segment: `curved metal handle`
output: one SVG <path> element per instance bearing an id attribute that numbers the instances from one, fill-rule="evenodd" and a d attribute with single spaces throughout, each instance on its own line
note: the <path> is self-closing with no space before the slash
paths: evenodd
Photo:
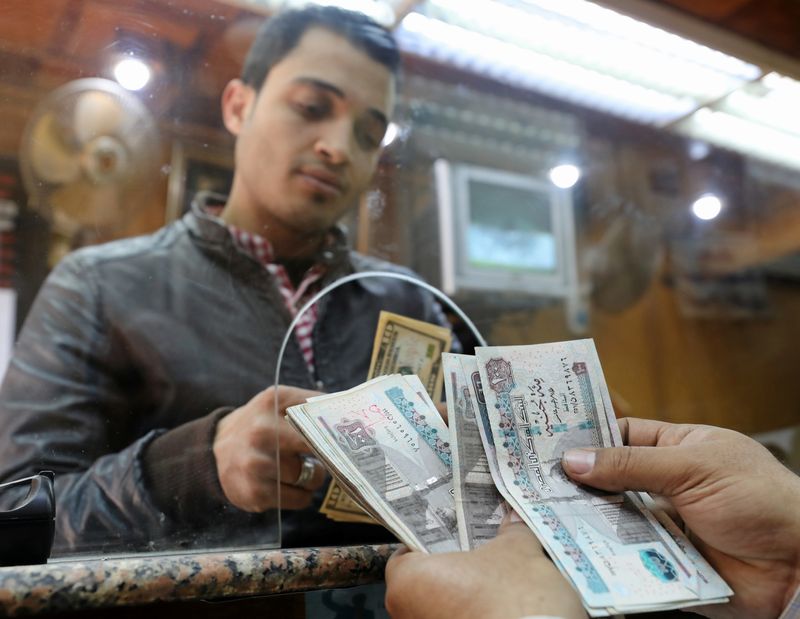
<path id="1" fill-rule="evenodd" d="M 468 327 L 478 343 L 482 346 L 487 346 L 486 341 L 471 320 L 455 302 L 438 289 L 425 282 L 408 275 L 384 271 L 368 271 L 348 275 L 331 283 L 316 294 L 299 310 L 290 324 L 282 342 L 277 360 L 273 385 L 278 387 L 280 378 L 280 371 L 285 351 L 289 341 L 299 321 L 308 310 L 323 297 L 340 286 L 358 280 L 377 278 L 386 278 L 398 280 L 413 284 L 429 292 L 452 309 Z M 278 489 L 280 486 L 280 446 L 276 444 L 276 458 L 278 462 Z M 279 408 L 278 393 L 275 389 L 274 414 L 279 415 Z M 279 540 L 282 535 L 280 517 L 278 516 Z M 278 511 L 280 515 L 280 494 L 278 490 Z"/>
<path id="2" fill-rule="evenodd" d="M 306 311 L 331 291 L 347 283 L 359 280 L 377 278 L 385 278 L 394 279 L 411 283 L 428 291 L 441 301 L 445 302 L 462 320 L 468 327 L 481 346 L 487 346 L 486 341 L 471 320 L 455 302 L 437 288 L 423 281 L 407 275 L 385 271 L 368 271 L 366 272 L 354 273 L 337 280 L 324 288 L 310 299 L 297 313 L 288 328 L 281 345 L 276 365 L 274 381 L 276 387 L 279 383 L 280 371 L 285 350 L 297 324 Z"/>

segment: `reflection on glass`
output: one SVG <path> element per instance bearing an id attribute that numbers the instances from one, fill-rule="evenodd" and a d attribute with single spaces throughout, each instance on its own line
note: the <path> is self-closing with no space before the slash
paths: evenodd
<path id="1" fill-rule="evenodd" d="M 341 267 L 330 278 L 377 265 L 415 272 L 455 297 L 491 344 L 524 344 L 588 336 L 595 338 L 610 386 L 630 402 L 632 414 L 766 431 L 796 423 L 798 340 L 800 225 L 800 138 L 794 106 L 800 75 L 794 61 L 752 56 L 747 41 L 711 36 L 686 14 L 655 24 L 617 2 L 615 11 L 586 1 L 428 0 L 417 3 L 391 2 L 403 68 L 393 111 L 382 99 L 368 116 L 354 114 L 353 144 L 372 145 L 355 181 L 345 187 L 336 174 L 353 162 L 298 180 L 322 205 L 334 193 L 341 197 L 323 219 L 344 224 L 348 235 L 334 233 L 328 257 Z M 183 528 L 176 536 L 139 536 L 160 528 L 148 505 L 151 495 L 126 504 L 111 478 L 145 486 L 140 440 L 247 402 L 270 384 L 279 340 L 291 317 L 272 274 L 235 248 L 216 262 L 193 261 L 183 270 L 161 262 L 148 273 L 137 268 L 135 248 L 192 229 L 191 201 L 203 203 L 213 215 L 244 172 L 270 196 L 291 194 L 276 169 L 317 161 L 301 125 L 249 141 L 223 120 L 219 97 L 240 71 L 261 21 L 273 20 L 280 2 L 264 0 L 246 5 L 218 0 L 35 3 L 5 0 L 0 21 L 0 373 L 15 341 L 22 354 L 33 349 L 22 323 L 73 324 L 113 306 L 128 311 L 126 320 L 89 320 L 73 332 L 49 331 L 34 341 L 39 353 L 72 373 L 57 376 L 47 397 L 23 357 L 4 385 L 26 396 L 12 406 L 0 403 L 0 482 L 38 472 L 43 452 L 58 463 L 56 487 L 67 515 L 70 502 L 109 500 L 120 512 L 75 511 L 69 525 L 80 534 L 103 521 L 95 538 L 57 552 L 150 551 L 278 543 L 270 515 L 260 530 L 244 526 L 213 475 L 197 496 L 214 497 L 217 511 L 187 510 L 223 525 L 214 535 Z M 427 297 L 374 282 L 330 301 L 295 349 L 286 382 L 308 388 L 339 389 L 364 380 L 380 296 L 393 311 L 444 321 Z M 314 114 L 343 102 L 313 80 L 332 80 L 335 66 L 320 73 L 314 64 L 300 86 L 262 108 L 271 120 Z M 43 321 L 32 301 L 51 272 L 51 285 L 74 294 Z M 202 447 L 162 449 L 164 466 L 173 458 L 212 459 L 207 434 Z M 311 263 L 302 256 L 279 264 L 297 292 Z M 106 276 L 83 261 L 114 250 L 126 257 Z M 122 57 L 147 62 L 131 82 L 113 70 Z M 556 180 L 550 173 L 564 162 L 580 162 L 579 178 Z M 691 210 L 698 195 L 725 196 L 723 207 L 706 201 L 699 218 Z M 49 406 L 53 415 L 32 430 L 23 420 Z M 455 315 L 448 320 L 466 348 L 474 343 Z M 82 416 L 106 386 L 111 394 L 90 419 Z M 337 88 L 353 88 L 366 73 L 352 70 Z M 293 236 L 270 241 L 292 251 L 302 241 Z M 298 144 L 299 159 L 281 159 L 288 144 Z M 108 247 L 105 243 L 155 233 L 159 235 Z M 7 454 L 30 448 L 27 463 Z M 247 130 L 263 117 L 244 115 Z M 320 366 L 310 374 L 305 352 Z M 98 440 L 74 439 L 88 429 Z M 339 543 L 325 532 L 315 541 Z M 103 294 L 84 296 L 94 284 Z"/>
<path id="2" fill-rule="evenodd" d="M 120 84 L 127 89 L 132 91 L 141 90 L 149 82 L 151 75 L 150 70 L 144 62 L 135 58 L 128 58 L 120 61 L 115 67 L 114 72 L 115 77 Z"/>
<path id="3" fill-rule="evenodd" d="M 556 247 L 550 219 L 549 196 L 513 188 L 499 186 L 477 181 L 469 181 L 470 198 L 470 219 L 468 224 L 467 249 L 469 266 L 481 269 L 503 268 L 515 271 L 554 271 L 557 264 Z"/>

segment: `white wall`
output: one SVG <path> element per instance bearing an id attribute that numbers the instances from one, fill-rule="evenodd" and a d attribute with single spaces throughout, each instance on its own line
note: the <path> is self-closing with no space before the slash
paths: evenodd
<path id="1" fill-rule="evenodd" d="M 16 293 L 13 289 L 0 288 L 0 382 L 1 382 L 11 357 L 14 341 L 14 337 L 16 314 Z"/>

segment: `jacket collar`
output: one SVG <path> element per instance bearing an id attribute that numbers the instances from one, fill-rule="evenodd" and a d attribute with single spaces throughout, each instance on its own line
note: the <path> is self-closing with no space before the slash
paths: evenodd
<path id="1" fill-rule="evenodd" d="M 209 211 L 209 207 L 224 206 L 227 200 L 225 195 L 206 191 L 202 191 L 197 193 L 191 203 L 189 211 L 184 215 L 183 220 L 191 233 L 206 243 L 217 246 L 228 251 L 238 251 L 231 237 L 230 232 L 223 222 Z M 329 230 L 328 241 L 315 258 L 314 262 L 325 265 L 329 273 L 334 279 L 353 271 L 350 261 L 347 233 L 343 226 L 337 224 Z"/>

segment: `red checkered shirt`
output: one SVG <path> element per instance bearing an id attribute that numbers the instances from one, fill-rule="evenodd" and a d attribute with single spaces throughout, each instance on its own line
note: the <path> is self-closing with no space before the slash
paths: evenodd
<path id="1" fill-rule="evenodd" d="M 273 249 L 269 241 L 262 236 L 245 231 L 234 226 L 227 225 L 232 237 L 238 248 L 258 261 L 273 275 L 288 311 L 294 317 L 302 307 L 319 289 L 319 281 L 325 273 L 325 267 L 319 263 L 307 270 L 297 289 L 293 285 L 284 266 L 275 262 Z M 316 305 L 312 305 L 300 318 L 295 328 L 295 337 L 311 374 L 314 375 L 314 354 L 312 336 L 318 314 Z"/>

